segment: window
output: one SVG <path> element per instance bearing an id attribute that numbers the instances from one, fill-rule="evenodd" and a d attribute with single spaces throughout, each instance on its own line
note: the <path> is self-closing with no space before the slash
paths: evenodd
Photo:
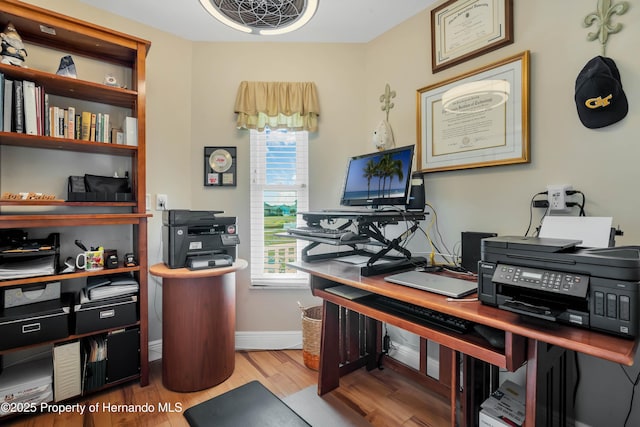
<path id="1" fill-rule="evenodd" d="M 285 233 L 286 229 L 297 226 L 297 212 L 308 210 L 308 135 L 306 131 L 271 130 L 267 128 L 263 131 L 250 130 L 251 147 L 250 162 L 251 178 L 250 191 L 251 281 L 253 286 L 286 287 L 308 285 L 308 275 L 295 269 L 287 267 L 287 263 L 299 260 L 302 248 L 307 243 L 292 238 L 280 237 L 275 234 Z"/>

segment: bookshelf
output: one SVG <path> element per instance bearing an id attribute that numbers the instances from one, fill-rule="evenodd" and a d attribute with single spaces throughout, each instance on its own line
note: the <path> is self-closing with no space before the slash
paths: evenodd
<path id="1" fill-rule="evenodd" d="M 7 80 L 33 82 L 44 90 L 52 104 L 74 106 L 77 112 L 90 108 L 106 112 L 116 111 L 111 118 L 112 126 L 122 128 L 125 116 L 137 119 L 137 146 L 77 139 L 72 135 L 65 137 L 48 136 L 45 131 L 35 135 L 0 130 L 0 163 L 10 171 L 0 175 L 0 195 L 25 191 L 18 184 L 32 185 L 39 182 L 57 197 L 50 200 L 11 200 L 0 198 L 0 232 L 10 230 L 26 230 L 30 235 L 53 230 L 61 233 L 62 247 L 65 239 L 69 240 L 60 252 L 60 259 L 77 254 L 71 251 L 75 232 L 90 228 L 99 234 L 102 228 L 107 239 L 120 242 L 128 252 L 133 253 L 137 262 L 136 266 L 125 266 L 122 261 L 124 254 L 118 251 L 119 267 L 95 272 L 78 271 L 70 273 L 0 280 L 0 292 L 18 287 L 59 281 L 63 283 L 70 281 L 82 282 L 95 275 L 132 274 L 139 284 L 136 307 L 137 322 L 80 334 L 75 334 L 73 310 L 71 306 L 68 336 L 0 350 L 0 359 L 19 351 L 62 344 L 132 328 L 139 328 L 139 373 L 107 383 L 99 390 L 137 379 L 142 387 L 148 384 L 148 301 L 147 228 L 145 167 L 146 57 L 151 45 L 148 41 L 15 0 L 3 0 L 0 4 L 0 31 L 11 21 L 28 49 L 27 68 L 0 63 L 0 71 Z M 38 170 L 31 169 L 24 159 L 32 159 L 37 164 L 45 164 L 49 157 L 59 158 L 68 158 L 66 163 L 89 174 L 105 163 L 118 165 L 128 173 L 132 193 L 130 201 L 67 201 L 66 182 L 59 182 L 64 170 L 54 177 L 45 175 L 38 181 Z M 77 64 L 89 63 L 93 69 L 115 70 L 125 84 L 117 86 L 106 85 L 98 73 L 82 73 L 79 66 L 77 78 L 56 75 L 57 59 L 53 61 L 53 70 L 40 64 L 70 54 Z M 66 174 L 77 175 L 78 169 Z M 40 191 L 35 188 L 27 191 Z"/>

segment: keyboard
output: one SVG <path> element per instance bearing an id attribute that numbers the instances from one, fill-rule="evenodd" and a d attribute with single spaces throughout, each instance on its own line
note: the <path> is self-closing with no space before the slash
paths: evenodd
<path id="1" fill-rule="evenodd" d="M 347 230 L 332 229 L 321 227 L 314 227 L 302 226 L 304 227 L 292 228 L 287 230 L 289 234 L 304 236 L 317 237 L 335 239 L 340 239 L 348 234 L 352 234 L 354 233 Z"/>
<path id="2" fill-rule="evenodd" d="M 399 315 L 407 319 L 455 333 L 461 334 L 469 332 L 473 329 L 475 323 L 471 321 L 433 310 L 410 303 L 401 301 L 381 295 L 377 295 L 366 300 L 368 305 L 380 310 L 393 314 Z"/>

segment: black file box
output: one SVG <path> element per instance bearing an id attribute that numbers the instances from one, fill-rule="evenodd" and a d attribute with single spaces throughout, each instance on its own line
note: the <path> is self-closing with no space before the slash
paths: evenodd
<path id="1" fill-rule="evenodd" d="M 107 346 L 106 382 L 108 383 L 134 376 L 139 374 L 140 370 L 140 332 L 138 327 L 129 329 L 116 331 L 107 334 L 106 340 Z"/>
<path id="2" fill-rule="evenodd" d="M 137 296 L 131 295 L 124 297 L 107 299 L 78 304 L 74 307 L 75 319 L 75 333 L 80 334 L 131 325 L 136 323 L 138 319 Z"/>
<path id="3" fill-rule="evenodd" d="M 69 315 L 70 309 L 59 300 L 53 300 L 28 305 L 4 309 L 0 318 L 0 350 L 4 350 L 69 337 Z"/>

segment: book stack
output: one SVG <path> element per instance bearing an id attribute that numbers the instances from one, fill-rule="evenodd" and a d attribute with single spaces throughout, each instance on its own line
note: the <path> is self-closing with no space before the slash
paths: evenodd
<path id="1" fill-rule="evenodd" d="M 50 357 L 44 358 L 20 363 L 4 368 L 0 377 L 0 401 L 14 404 L 16 405 L 0 405 L 0 417 L 10 414 L 10 408 L 29 407 L 25 405 L 38 405 L 42 403 L 53 401 L 53 365 Z"/>
<path id="2" fill-rule="evenodd" d="M 79 112 L 73 106 L 63 107 L 49 105 L 49 97 L 41 86 L 32 81 L 7 79 L 4 74 L 0 72 L 0 131 L 21 133 L 59 138 L 75 139 L 98 142 L 115 143 L 112 139 L 112 131 L 109 113 L 83 111 Z"/>
<path id="3" fill-rule="evenodd" d="M 486 399 L 481 405 L 481 410 L 479 414 L 479 425 L 483 427 L 522 426 L 525 419 L 525 389 L 521 386 L 507 379 L 503 384 Z"/>

